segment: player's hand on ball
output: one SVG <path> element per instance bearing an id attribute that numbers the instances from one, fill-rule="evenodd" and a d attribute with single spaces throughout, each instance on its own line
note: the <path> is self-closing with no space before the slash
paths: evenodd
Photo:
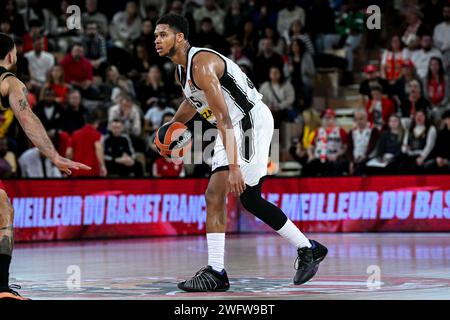
<path id="1" fill-rule="evenodd" d="M 237 197 L 238 197 L 242 194 L 246 187 L 240 168 L 237 166 L 230 166 L 229 175 L 229 181 L 230 191 Z"/>
<path id="2" fill-rule="evenodd" d="M 91 170 L 91 167 L 88 166 L 84 164 L 72 161 L 69 159 L 62 157 L 58 155 L 58 156 L 53 162 L 56 167 L 61 171 L 69 175 L 72 173 L 72 170 Z"/>

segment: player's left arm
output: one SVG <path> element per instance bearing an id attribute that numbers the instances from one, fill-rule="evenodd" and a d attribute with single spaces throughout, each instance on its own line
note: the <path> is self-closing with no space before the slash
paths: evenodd
<path id="1" fill-rule="evenodd" d="M 221 136 L 227 155 L 229 166 L 229 183 L 231 191 L 238 196 L 245 190 L 245 183 L 242 174 L 238 165 L 238 160 L 237 145 L 232 123 L 228 111 L 222 91 L 219 77 L 222 76 L 225 68 L 224 62 L 215 54 L 208 52 L 201 52 L 196 55 L 192 62 L 192 76 L 195 82 L 204 92 L 209 106 L 216 119 L 218 131 Z"/>

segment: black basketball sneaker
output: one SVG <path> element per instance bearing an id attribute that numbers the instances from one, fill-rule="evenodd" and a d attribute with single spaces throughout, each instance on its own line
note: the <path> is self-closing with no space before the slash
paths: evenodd
<path id="1" fill-rule="evenodd" d="M 304 247 L 298 249 L 298 256 L 295 263 L 296 273 L 294 277 L 293 281 L 295 285 L 299 285 L 304 283 L 310 280 L 317 272 L 319 267 L 319 263 L 323 261 L 326 256 L 328 252 L 327 248 L 318 242 L 313 240 L 309 240 L 312 246 L 311 248 Z"/>
<path id="2" fill-rule="evenodd" d="M 230 287 L 230 286 L 227 274 L 225 270 L 223 270 L 223 273 L 216 271 L 210 266 L 206 266 L 197 272 L 194 277 L 186 281 L 178 283 L 178 288 L 185 291 L 190 292 L 220 292 L 227 291 Z"/>

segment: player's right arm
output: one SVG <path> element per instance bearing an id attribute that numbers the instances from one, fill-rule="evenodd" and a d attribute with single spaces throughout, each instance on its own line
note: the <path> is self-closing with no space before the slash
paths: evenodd
<path id="1" fill-rule="evenodd" d="M 23 129 L 34 145 L 62 171 L 68 174 L 71 174 L 71 169 L 80 170 L 78 169 L 89 170 L 92 168 L 80 163 L 74 162 L 59 155 L 47 134 L 46 131 L 41 122 L 31 109 L 27 101 L 28 93 L 27 89 L 21 81 L 14 77 L 7 78 L 9 101 L 11 108 Z"/>

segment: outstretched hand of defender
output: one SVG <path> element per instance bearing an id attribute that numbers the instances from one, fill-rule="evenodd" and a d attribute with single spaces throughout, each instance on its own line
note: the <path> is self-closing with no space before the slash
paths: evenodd
<path id="1" fill-rule="evenodd" d="M 69 159 L 65 158 L 61 156 L 58 156 L 53 162 L 56 167 L 61 171 L 71 176 L 72 170 L 91 170 L 91 167 L 81 163 L 75 162 Z"/>
<path id="2" fill-rule="evenodd" d="M 239 167 L 232 168 L 234 167 L 230 166 L 229 174 L 228 179 L 230 190 L 236 197 L 239 197 L 244 191 L 246 187 L 243 177 L 242 173 Z"/>

